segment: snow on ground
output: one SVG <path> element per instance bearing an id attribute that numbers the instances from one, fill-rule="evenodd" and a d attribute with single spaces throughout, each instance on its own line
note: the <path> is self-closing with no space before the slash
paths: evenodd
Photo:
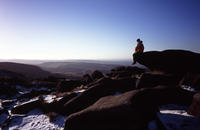
<path id="1" fill-rule="evenodd" d="M 43 113 L 40 109 L 35 109 L 24 115 L 12 114 L 10 113 L 11 118 L 10 122 L 7 127 L 3 128 L 3 130 L 40 130 L 38 129 L 45 130 L 62 130 L 64 127 L 66 116 L 58 115 L 56 115 L 53 122 L 51 122 L 49 121 L 49 117 Z M 26 88 L 22 86 L 16 85 L 17 90 L 21 93 L 16 95 L 11 97 L 11 96 L 8 97 L 7 95 L 3 96 L 0 97 L 0 108 L 1 112 L 3 110 L 2 103 L 2 102 L 9 101 L 8 99 L 15 99 L 21 94 L 27 93 L 31 91 L 32 90 L 47 90 L 49 89 L 44 87 L 36 88 Z M 17 105 L 29 102 L 36 100 L 38 100 L 38 97 L 30 99 L 24 99 L 21 101 L 15 101 L 6 107 L 10 112 L 10 109 L 15 105 Z M 61 99 L 61 97 L 57 97 L 54 95 L 44 95 L 43 97 L 46 103 L 47 102 L 52 102 L 52 101 Z M 8 114 L 4 112 L 0 114 L 0 127 L 8 118 L 9 114 Z"/>
<path id="2" fill-rule="evenodd" d="M 187 114 L 186 109 L 187 111 L 187 107 L 183 106 L 175 105 L 172 104 L 168 105 L 162 106 L 158 109 L 160 109 L 160 113 L 157 114 L 158 117 L 167 130 L 200 130 L 200 118 L 195 117 L 191 115 Z"/>
<path id="3" fill-rule="evenodd" d="M 21 94 L 29 93 L 29 92 L 34 90 L 38 91 L 43 90 L 51 90 L 49 88 L 45 87 L 36 87 L 38 86 L 28 88 L 18 85 L 16 85 L 16 88 L 19 92 Z"/>
<path id="4" fill-rule="evenodd" d="M 56 96 L 54 95 L 44 95 L 43 98 L 46 103 L 52 103 L 56 98 Z"/>
<path id="5" fill-rule="evenodd" d="M 79 94 L 85 92 L 83 91 L 87 91 L 84 89 L 80 89 L 82 90 L 73 91 L 77 94 Z"/>
<path id="6" fill-rule="evenodd" d="M 149 68 L 137 62 L 133 65 L 131 66 L 136 67 L 143 69 L 147 70 L 145 71 L 150 71 Z"/>
<path id="7" fill-rule="evenodd" d="M 192 86 L 181 85 L 181 89 L 182 88 L 188 91 L 194 92 L 198 92 L 199 91 L 195 90 L 195 88 L 190 87 Z"/>
<path id="8" fill-rule="evenodd" d="M 15 129 L 24 130 L 40 130 L 38 129 L 45 130 L 62 130 L 64 127 L 65 122 L 66 118 L 65 116 L 58 115 L 55 117 L 55 121 L 51 122 L 49 121 L 49 117 L 45 115 L 44 115 L 42 111 L 38 109 L 35 109 L 31 111 L 26 115 L 22 116 L 14 115 L 8 127 L 3 129 L 4 130 L 17 130 Z"/>

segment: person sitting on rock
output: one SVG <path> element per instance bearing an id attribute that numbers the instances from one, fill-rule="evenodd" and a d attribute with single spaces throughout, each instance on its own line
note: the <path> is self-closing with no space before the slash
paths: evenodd
<path id="1" fill-rule="evenodd" d="M 135 48 L 135 53 L 139 52 L 143 52 L 144 50 L 144 48 L 143 41 L 142 41 L 139 39 L 135 40 L 137 41 L 137 46 Z"/>
<path id="2" fill-rule="evenodd" d="M 142 42 L 139 38 L 135 41 L 137 41 L 137 46 L 135 48 L 135 53 L 134 51 L 133 56 L 135 55 L 139 55 L 139 54 L 143 53 L 144 49 L 143 40 Z M 131 64 L 135 64 L 134 57 L 133 59 L 133 63 Z"/>

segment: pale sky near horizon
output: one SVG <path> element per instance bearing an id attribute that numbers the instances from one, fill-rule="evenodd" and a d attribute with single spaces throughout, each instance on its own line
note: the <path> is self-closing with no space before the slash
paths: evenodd
<path id="1" fill-rule="evenodd" d="M 136 45 L 135 39 L 140 38 L 144 41 L 145 51 L 172 49 L 185 49 L 200 53 L 200 0 L 0 0 L 0 59 L 83 59 L 94 59 L 98 60 L 111 59 L 131 59 L 134 48 Z"/>

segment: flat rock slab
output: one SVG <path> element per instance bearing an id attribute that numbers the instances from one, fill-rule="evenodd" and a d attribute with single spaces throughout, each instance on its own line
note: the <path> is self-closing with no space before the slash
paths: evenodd
<path id="1" fill-rule="evenodd" d="M 33 99 L 29 101 L 16 106 L 14 106 L 14 107 L 11 111 L 11 113 L 16 114 L 25 114 L 29 112 L 29 111 L 34 109 L 40 106 L 41 102 L 39 99 L 40 98 L 36 98 L 34 99 Z"/>

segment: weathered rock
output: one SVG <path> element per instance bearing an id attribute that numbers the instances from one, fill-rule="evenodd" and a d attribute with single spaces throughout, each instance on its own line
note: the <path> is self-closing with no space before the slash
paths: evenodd
<path id="1" fill-rule="evenodd" d="M 2 102 L 2 106 L 7 109 L 10 105 L 14 103 L 16 100 L 3 100 Z"/>
<path id="2" fill-rule="evenodd" d="M 129 67 L 118 67 L 112 70 L 112 72 L 107 74 L 109 77 L 114 77 L 116 79 L 120 78 L 131 77 L 133 75 L 139 75 L 145 72 L 145 70 L 137 67 L 133 67 L 127 66 Z"/>
<path id="3" fill-rule="evenodd" d="M 193 96 L 193 101 L 189 108 L 187 112 L 192 115 L 197 116 L 195 117 L 200 117 L 200 93 L 198 93 Z"/>
<path id="4" fill-rule="evenodd" d="M 73 98 L 77 96 L 77 94 L 76 93 L 72 93 L 68 95 L 67 95 L 60 100 L 56 103 L 58 106 L 63 106 L 63 104 L 64 104 Z"/>
<path id="5" fill-rule="evenodd" d="M 150 88 L 155 87 L 159 85 L 174 86 L 178 85 L 180 80 L 181 80 L 181 78 L 177 76 L 169 75 L 160 74 L 148 73 L 144 73 L 141 75 L 141 79 L 140 77 L 138 84 L 137 82 L 136 88 Z"/>
<path id="6" fill-rule="evenodd" d="M 125 71 L 126 69 L 126 67 L 124 66 L 119 66 L 117 67 L 116 67 L 111 70 L 112 72 L 121 71 Z"/>
<path id="7" fill-rule="evenodd" d="M 18 92 L 15 86 L 5 85 L 1 85 L 0 88 L 0 95 L 13 96 L 17 94 Z"/>
<path id="8" fill-rule="evenodd" d="M 16 106 L 14 106 L 14 107 L 11 111 L 11 113 L 16 114 L 25 114 L 29 112 L 30 110 L 40 107 L 41 101 L 37 98 L 35 99 L 33 99 L 29 101 Z"/>
<path id="9" fill-rule="evenodd" d="M 96 80 L 104 77 L 105 76 L 101 73 L 103 72 L 101 72 L 97 70 L 93 72 L 92 75 L 91 75 L 93 80 Z"/>
<path id="10" fill-rule="evenodd" d="M 70 80 L 68 81 L 60 81 L 57 86 L 57 91 L 60 92 L 68 92 L 81 85 L 81 81 L 77 80 Z"/>
<path id="11" fill-rule="evenodd" d="M 193 93 L 187 91 L 177 87 L 171 87 L 173 88 L 160 86 L 158 87 L 141 89 L 130 91 L 120 95 L 104 97 L 99 100 L 95 103 L 89 107 L 83 110 L 76 113 L 72 114 L 67 118 L 65 126 L 65 130 L 71 130 L 84 129 L 91 130 L 95 129 L 96 130 L 102 130 L 102 129 L 106 130 L 113 129 L 117 130 L 126 129 L 130 130 L 133 129 L 147 129 L 147 125 L 149 121 L 155 118 L 156 116 L 157 109 L 159 105 L 172 104 L 182 104 L 187 105 L 191 103 L 192 99 Z"/>
<path id="12" fill-rule="evenodd" d="M 165 50 L 165 51 L 158 52 L 160 51 L 152 51 L 141 53 L 135 53 L 133 56 L 134 63 L 138 62 L 143 65 L 147 66 L 149 69 L 153 70 L 157 70 L 162 71 L 167 73 L 180 74 L 184 74 L 188 72 L 200 72 L 200 62 L 196 62 L 200 60 L 200 54 L 189 51 L 181 50 Z"/>
<path id="13" fill-rule="evenodd" d="M 79 111 L 91 105 L 96 102 L 96 101 L 102 97 L 110 95 L 114 95 L 117 92 L 124 92 L 132 90 L 135 88 L 135 83 L 136 79 L 134 78 L 125 79 L 117 80 L 112 80 L 108 78 L 104 78 L 100 80 L 86 91 L 81 94 L 78 96 L 74 98 L 68 102 L 64 104 L 64 108 L 63 113 L 67 115 L 68 115 L 75 112 Z"/>
<path id="14" fill-rule="evenodd" d="M 192 85 L 192 83 L 197 75 L 199 74 L 195 73 L 186 73 L 181 80 L 179 84 L 181 85 L 190 86 Z"/>
<path id="15" fill-rule="evenodd" d="M 83 74 L 82 81 L 83 85 L 86 85 L 92 82 L 93 81 L 90 75 L 89 74 L 85 74 L 84 76 Z"/>
<path id="16" fill-rule="evenodd" d="M 200 73 L 189 73 L 185 74 L 179 84 L 181 84 L 179 85 L 189 86 L 196 89 L 196 90 L 200 90 Z"/>
<path id="17" fill-rule="evenodd" d="M 195 90 L 200 90 L 200 74 L 196 76 L 193 81 L 191 87 L 197 89 Z"/>
<path id="18" fill-rule="evenodd" d="M 69 94 L 65 96 L 58 101 L 57 101 L 50 103 L 43 103 L 42 106 L 45 111 L 53 111 L 59 113 L 63 114 L 61 113 L 63 113 L 63 108 L 65 103 L 77 96 L 77 94 L 76 93 L 72 93 L 70 94 Z"/>
<path id="19" fill-rule="evenodd" d="M 138 129 L 143 130 L 141 129 L 146 129 L 145 122 L 141 117 L 140 113 L 137 112 L 132 108 L 131 103 L 131 99 L 134 94 L 138 92 L 137 90 L 125 93 L 121 95 L 115 96 L 110 96 L 102 98 L 93 105 L 77 113 L 70 115 L 67 119 L 67 120 L 65 124 L 65 130 L 76 130 L 80 129 L 93 130 L 121 130 L 122 128 L 128 130 L 134 129 Z"/>

